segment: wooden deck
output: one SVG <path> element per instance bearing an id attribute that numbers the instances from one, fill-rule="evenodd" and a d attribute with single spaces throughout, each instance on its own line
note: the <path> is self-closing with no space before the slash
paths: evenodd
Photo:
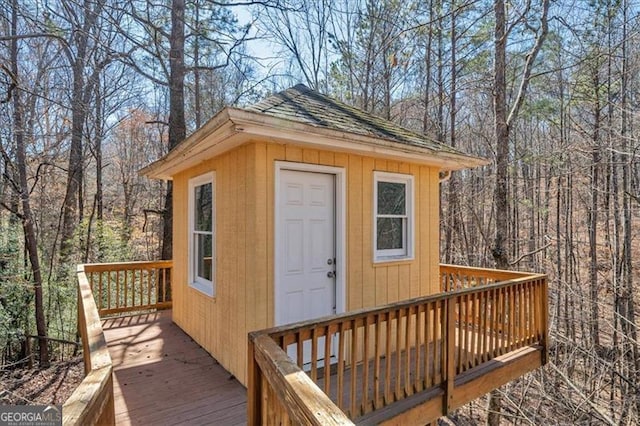
<path id="1" fill-rule="evenodd" d="M 249 392 L 171 320 L 171 310 L 100 320 L 99 313 L 127 312 L 168 307 L 171 293 L 164 287 L 172 269 L 170 263 L 138 262 L 134 264 L 78 265 L 80 320 L 87 376 L 72 404 L 65 403 L 67 413 L 78 413 L 68 424 L 106 423 L 96 419 L 110 419 L 109 424 L 159 424 L 313 424 L 317 425 L 365 423 L 416 424 L 431 421 L 546 362 L 548 333 L 546 276 L 542 275 L 440 265 L 443 293 L 251 333 L 249 341 Z M 332 359 L 326 377 L 322 361 Z"/>
<path id="2" fill-rule="evenodd" d="M 171 311 L 167 310 L 147 314 L 105 319 L 101 322 L 113 362 L 116 425 L 218 424 L 229 425 L 246 424 L 246 389 L 222 367 L 203 349 L 171 321 Z"/>

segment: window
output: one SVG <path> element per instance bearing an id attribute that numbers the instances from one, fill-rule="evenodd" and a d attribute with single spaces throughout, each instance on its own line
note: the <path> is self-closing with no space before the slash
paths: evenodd
<path id="1" fill-rule="evenodd" d="M 400 174 L 381 172 L 374 172 L 374 261 L 378 262 L 413 258 L 413 176 Z"/>
<path id="2" fill-rule="evenodd" d="M 214 173 L 203 175 L 189 180 L 189 215 L 190 219 L 189 268 L 189 280 L 192 287 L 210 296 L 214 296 L 215 292 L 215 226 L 214 203 L 215 199 L 214 184 Z"/>

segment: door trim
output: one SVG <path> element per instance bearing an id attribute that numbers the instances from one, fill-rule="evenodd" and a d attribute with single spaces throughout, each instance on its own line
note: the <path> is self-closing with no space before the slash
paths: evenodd
<path id="1" fill-rule="evenodd" d="M 274 241 L 273 245 L 274 259 L 274 285 L 273 290 L 274 308 L 274 325 L 282 325 L 282 320 L 278 311 L 279 277 L 279 264 L 281 260 L 277 248 L 280 242 L 279 222 L 280 212 L 279 202 L 280 196 L 280 175 L 282 170 L 321 173 L 335 175 L 335 221 L 336 267 L 336 314 L 346 312 L 346 182 L 346 168 L 339 167 L 282 161 L 275 161 L 274 198 Z"/>

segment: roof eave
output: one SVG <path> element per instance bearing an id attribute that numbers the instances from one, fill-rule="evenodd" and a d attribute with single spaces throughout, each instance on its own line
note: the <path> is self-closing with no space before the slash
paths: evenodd
<path id="1" fill-rule="evenodd" d="M 233 124 L 229 118 L 229 109 L 225 108 L 220 111 L 199 129 L 182 141 L 176 147 L 159 159 L 139 170 L 139 175 L 154 179 L 171 180 L 174 174 L 172 170 L 176 168 L 176 162 L 183 161 L 187 158 L 193 157 L 194 152 L 201 153 L 208 147 L 200 147 L 203 141 L 213 135 L 215 140 L 224 139 L 224 135 L 230 136 L 233 131 Z"/>
<path id="2" fill-rule="evenodd" d="M 451 171 L 482 166 L 491 163 L 487 159 L 454 152 L 440 151 L 424 147 L 419 147 L 385 139 L 378 138 L 321 127 L 250 111 L 239 109 L 230 109 L 230 117 L 236 125 L 234 130 L 258 137 L 263 137 L 284 142 L 294 142 L 300 144 L 331 148 L 332 150 L 388 157 L 403 161 L 409 161 L 439 167 L 444 171 Z"/>

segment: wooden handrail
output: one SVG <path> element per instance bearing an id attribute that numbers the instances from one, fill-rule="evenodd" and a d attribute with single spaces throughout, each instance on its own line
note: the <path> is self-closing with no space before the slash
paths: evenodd
<path id="1" fill-rule="evenodd" d="M 158 260 L 156 261 L 134 261 L 126 262 L 104 263 L 97 263 L 85 264 L 83 265 L 86 273 L 95 272 L 103 272 L 107 271 L 145 269 L 171 268 L 173 264 L 173 260 Z"/>
<path id="2" fill-rule="evenodd" d="M 115 419 L 112 372 L 112 362 L 106 342 L 97 308 L 83 265 L 79 265 L 77 269 L 78 285 L 78 317 L 79 327 L 82 339 L 85 374 L 85 378 L 63 405 L 63 424 L 68 425 L 111 425 L 115 424 Z"/>
<path id="3" fill-rule="evenodd" d="M 440 397 L 441 405 L 427 404 L 418 418 L 436 418 L 449 412 L 474 395 L 474 387 L 485 389 L 487 385 L 476 381 L 478 373 L 489 374 L 496 386 L 546 362 L 547 340 L 547 284 L 546 275 L 442 265 L 441 277 L 448 283 L 446 292 L 367 309 L 272 328 L 251 333 L 249 345 L 248 415 L 250 424 L 278 422 L 316 423 L 307 416 L 334 416 L 336 408 L 351 420 L 360 418 L 377 422 L 384 418 L 377 414 L 399 402 L 428 394 L 434 401 Z M 311 388 L 312 399 L 325 402 L 310 405 L 302 398 L 293 398 L 289 392 L 303 392 L 282 377 L 289 375 L 295 378 L 295 383 Z M 299 378 L 304 370 L 307 377 L 303 382 Z M 493 371 L 511 364 L 508 370 Z M 324 399 L 318 399 L 318 392 L 324 393 Z M 510 359 L 509 354 L 520 354 Z M 273 368 L 274 362 L 282 368 Z"/>
<path id="4" fill-rule="evenodd" d="M 443 292 L 459 289 L 491 284 L 491 283 L 507 281 L 519 278 L 528 277 L 532 276 L 532 273 L 507 270 L 471 267 L 447 264 L 440 264 L 440 280 L 441 286 L 440 290 Z"/>
<path id="5" fill-rule="evenodd" d="M 319 426 L 328 425 L 344 425 L 353 424 L 350 420 L 308 376 L 297 364 L 290 360 L 286 353 L 266 334 L 256 334 L 251 337 L 256 362 L 269 385 L 269 389 L 276 394 L 277 398 L 286 408 L 286 416 L 295 424 L 315 425 Z M 257 418 L 249 419 L 248 424 L 256 424 Z M 281 417 L 284 413 L 278 413 L 276 409 L 272 415 Z M 269 408 L 274 409 L 276 404 L 271 404 Z"/>

